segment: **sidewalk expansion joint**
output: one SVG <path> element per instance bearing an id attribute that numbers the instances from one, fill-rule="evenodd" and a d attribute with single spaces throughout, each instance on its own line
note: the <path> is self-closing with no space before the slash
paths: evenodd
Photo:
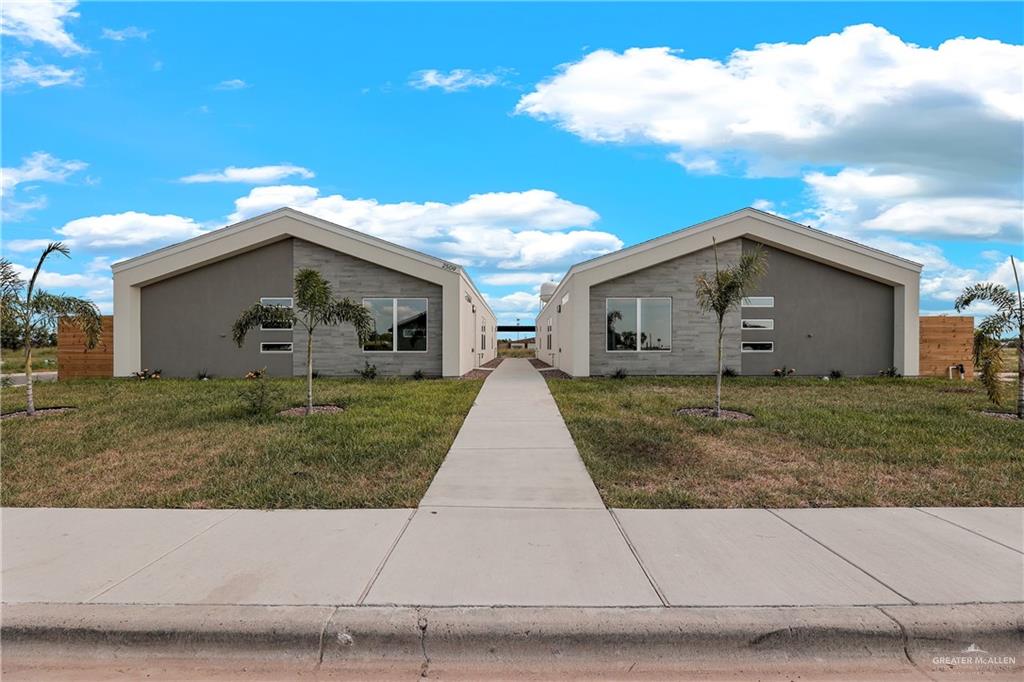
<path id="1" fill-rule="evenodd" d="M 383 558 L 374 571 L 357 600 L 355 605 L 362 605 L 395 549 L 412 521 L 419 508 L 414 508 L 408 517 Z"/>
<path id="2" fill-rule="evenodd" d="M 104 588 L 84 601 L 91 602 L 111 590 L 137 575 L 143 571 L 171 554 L 222 523 L 241 511 L 237 509 L 232 511 L 213 523 L 194 534 L 184 541 L 155 558 L 123 578 Z"/>
<path id="3" fill-rule="evenodd" d="M 916 602 L 892 587 L 862 567 L 855 563 L 809 533 L 800 528 L 783 517 L 770 508 L 764 510 L 771 514 L 784 523 L 825 549 L 851 566 L 852 566 L 896 595 L 905 600 L 910 604 L 918 604 Z"/>
<path id="4" fill-rule="evenodd" d="M 645 566 L 637 550 L 625 531 L 613 509 L 607 507 L 607 510 L 631 553 L 645 576 L 661 602 L 663 606 L 667 607 L 671 605 L 659 585 Z"/>
<path id="5" fill-rule="evenodd" d="M 931 517 L 938 519 L 956 527 L 971 533 L 977 536 L 1011 550 L 1020 554 L 1024 554 L 1024 552 L 985 535 L 977 531 L 935 514 L 918 507 L 912 508 Z"/>
<path id="6" fill-rule="evenodd" d="M 894 623 L 899 630 L 903 652 L 905 658 L 911 666 L 917 670 L 928 679 L 934 681 L 936 678 L 931 675 L 924 669 L 920 667 L 910 654 L 909 647 L 909 637 L 903 624 L 896 618 L 879 605 L 874 608 Z"/>

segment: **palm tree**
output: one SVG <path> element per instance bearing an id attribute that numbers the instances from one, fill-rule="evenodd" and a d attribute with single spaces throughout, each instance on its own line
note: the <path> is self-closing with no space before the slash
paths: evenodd
<path id="1" fill-rule="evenodd" d="M 722 269 L 719 264 L 717 243 L 713 238 L 713 246 L 715 262 L 715 273 L 713 279 L 706 274 L 699 275 L 696 279 L 696 295 L 699 308 L 704 312 L 715 312 L 718 324 L 716 391 L 714 417 L 719 419 L 721 410 L 721 391 L 723 363 L 724 318 L 730 310 L 740 305 L 743 298 L 755 286 L 767 267 L 764 253 L 759 245 L 754 251 L 743 255 L 735 266 Z"/>
<path id="2" fill-rule="evenodd" d="M 980 376 L 990 398 L 997 405 L 1001 403 L 1002 389 L 998 376 L 1002 365 L 1002 337 L 1016 328 L 1016 340 L 1018 363 L 1017 417 L 1024 421 L 1024 300 L 1015 261 L 1011 255 L 1010 260 L 1016 286 L 1016 295 L 1005 286 L 993 283 L 979 283 L 967 287 L 954 303 L 957 313 L 977 302 L 986 302 L 995 306 L 995 312 L 984 319 L 976 330 L 974 349 L 975 364 L 982 370 Z"/>
<path id="3" fill-rule="evenodd" d="M 32 362 L 33 338 L 37 338 L 41 333 L 52 331 L 59 319 L 63 319 L 81 328 L 85 336 L 87 349 L 95 347 L 101 334 L 102 320 L 99 310 L 92 302 L 82 298 L 48 293 L 36 288 L 36 282 L 45 260 L 52 254 L 57 253 L 70 258 L 70 249 L 60 241 L 48 244 L 42 253 L 27 285 L 17 273 L 12 263 L 6 259 L 0 259 L 0 314 L 13 321 L 22 336 L 25 352 L 26 394 L 26 412 L 29 417 L 35 415 Z"/>
<path id="4" fill-rule="evenodd" d="M 372 328 L 372 317 L 366 307 L 347 298 L 335 299 L 330 285 L 317 270 L 303 268 L 297 272 L 294 281 L 294 306 L 289 308 L 258 303 L 244 310 L 233 326 L 233 339 L 240 348 L 248 332 L 261 326 L 299 326 L 307 331 L 306 355 L 307 387 L 306 415 L 310 414 L 313 407 L 312 387 L 313 383 L 313 333 L 321 325 L 331 326 L 346 323 L 355 327 L 360 345 L 365 342 Z"/>

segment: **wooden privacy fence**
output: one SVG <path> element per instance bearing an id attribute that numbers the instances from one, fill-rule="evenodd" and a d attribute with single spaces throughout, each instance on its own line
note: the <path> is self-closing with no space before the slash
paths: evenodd
<path id="1" fill-rule="evenodd" d="M 947 377 L 950 365 L 963 365 L 966 379 L 973 378 L 974 372 L 972 356 L 974 325 L 972 316 L 921 316 L 919 326 L 920 348 L 919 372 L 921 376 L 936 376 Z M 954 379 L 958 376 L 954 370 Z"/>
<path id="2" fill-rule="evenodd" d="M 98 343 L 93 349 L 87 349 L 85 337 L 80 328 L 63 320 L 58 322 L 58 349 L 57 353 L 58 373 L 58 380 L 92 377 L 113 377 L 113 316 L 102 316 L 102 329 Z"/>

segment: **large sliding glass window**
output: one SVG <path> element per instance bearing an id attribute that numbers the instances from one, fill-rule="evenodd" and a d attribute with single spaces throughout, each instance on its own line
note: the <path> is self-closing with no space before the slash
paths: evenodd
<path id="1" fill-rule="evenodd" d="M 607 330 L 607 351 L 671 351 L 672 313 L 672 298 L 660 298 L 610 298 L 606 300 Z"/>
<path id="2" fill-rule="evenodd" d="M 411 298 L 368 298 L 363 300 L 363 304 L 371 312 L 372 329 L 362 350 L 372 352 L 421 352 L 427 350 L 427 299 Z"/>

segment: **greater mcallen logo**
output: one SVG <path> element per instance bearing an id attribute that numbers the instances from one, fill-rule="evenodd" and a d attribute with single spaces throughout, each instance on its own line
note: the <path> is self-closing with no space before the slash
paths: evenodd
<path id="1" fill-rule="evenodd" d="M 945 665 L 949 666 L 968 665 L 1016 665 L 1016 658 L 1012 656 L 995 656 L 991 655 L 985 650 L 972 643 L 967 648 L 962 650 L 959 656 L 939 656 L 933 657 L 932 662 L 935 665 Z"/>

